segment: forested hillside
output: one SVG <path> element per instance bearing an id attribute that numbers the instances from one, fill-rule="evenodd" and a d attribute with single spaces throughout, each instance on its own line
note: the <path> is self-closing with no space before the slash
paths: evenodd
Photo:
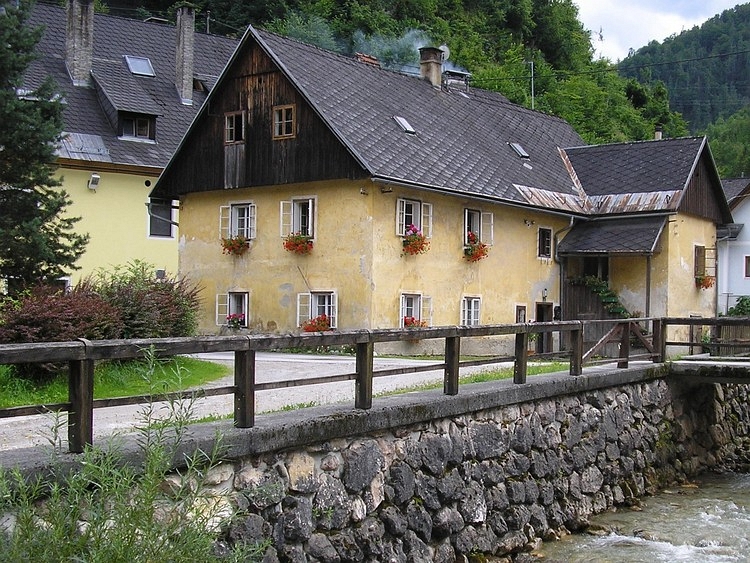
<path id="1" fill-rule="evenodd" d="M 750 103 L 750 4 L 743 4 L 715 16 L 700 26 L 668 38 L 661 44 L 655 41 L 639 49 L 621 62 L 619 68 L 622 76 L 635 77 L 642 81 L 660 80 L 668 87 L 672 109 L 681 113 L 688 123 L 691 131 L 700 131 L 719 118 L 727 118 Z"/>

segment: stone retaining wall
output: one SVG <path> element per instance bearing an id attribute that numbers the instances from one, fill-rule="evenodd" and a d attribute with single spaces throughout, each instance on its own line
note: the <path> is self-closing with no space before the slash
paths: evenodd
<path id="1" fill-rule="evenodd" d="M 223 486 L 250 515 L 230 527 L 225 541 L 273 540 L 264 561 L 301 562 L 442 562 L 484 560 L 478 555 L 496 557 L 531 549 L 543 539 L 550 540 L 585 526 L 590 515 L 629 503 L 665 484 L 685 480 L 711 468 L 735 466 L 746 460 L 749 416 L 747 386 L 685 386 L 668 379 L 647 377 L 633 383 L 514 403 L 367 433 L 339 437 L 299 447 L 253 455 L 225 467 Z"/>

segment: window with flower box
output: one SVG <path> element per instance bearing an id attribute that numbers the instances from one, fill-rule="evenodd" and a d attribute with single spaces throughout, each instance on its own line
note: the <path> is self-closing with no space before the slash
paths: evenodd
<path id="1" fill-rule="evenodd" d="M 297 294 L 297 326 L 302 327 L 310 320 L 325 316 L 328 328 L 335 329 L 337 326 L 337 295 L 335 291 L 315 291 L 311 292 Z"/>
<path id="2" fill-rule="evenodd" d="M 479 241 L 491 246 L 494 242 L 494 215 L 490 212 L 483 212 L 473 209 L 465 209 L 464 226 L 464 238 L 463 243 L 466 247 L 471 243 L 469 233 L 474 233 Z"/>
<path id="3" fill-rule="evenodd" d="M 419 326 L 430 326 L 432 323 L 432 298 L 416 293 L 402 293 L 400 300 L 400 317 L 399 328 Z"/>
<path id="4" fill-rule="evenodd" d="M 432 204 L 427 203 L 415 200 L 399 198 L 397 201 L 396 218 L 396 228 L 398 236 L 404 236 L 411 225 L 415 226 L 427 238 L 431 238 L 432 228 Z"/>
<path id="5" fill-rule="evenodd" d="M 481 298 L 479 297 L 467 296 L 462 299 L 461 308 L 461 326 L 478 326 L 480 323 L 480 316 Z"/>
<path id="6" fill-rule="evenodd" d="M 247 327 L 249 312 L 249 292 L 229 292 L 228 293 L 216 295 L 216 326 L 238 325 L 240 327 Z"/>
<path id="7" fill-rule="evenodd" d="M 226 239 L 236 237 L 243 237 L 248 240 L 256 239 L 257 208 L 255 204 L 251 202 L 244 202 L 220 207 L 220 215 L 219 234 L 222 239 Z"/>
<path id="8" fill-rule="evenodd" d="M 295 105 L 291 105 L 275 106 L 273 109 L 273 138 L 278 139 L 291 138 L 295 136 L 295 118 L 296 116 Z"/>
<path id="9" fill-rule="evenodd" d="M 311 197 L 297 198 L 290 201 L 282 201 L 280 213 L 280 233 L 281 237 L 286 237 L 291 233 L 295 233 L 312 238 L 315 236 L 315 198 Z"/>

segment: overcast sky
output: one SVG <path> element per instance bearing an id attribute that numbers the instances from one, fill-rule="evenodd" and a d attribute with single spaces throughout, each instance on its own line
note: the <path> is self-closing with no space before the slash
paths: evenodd
<path id="1" fill-rule="evenodd" d="M 625 58 L 630 48 L 637 49 L 654 40 L 661 42 L 668 37 L 701 24 L 707 20 L 723 11 L 745 3 L 737 0 L 602 0 L 572 0 L 579 8 L 579 19 L 587 30 L 592 31 L 592 44 L 595 49 L 595 58 L 604 57 L 616 62 Z"/>

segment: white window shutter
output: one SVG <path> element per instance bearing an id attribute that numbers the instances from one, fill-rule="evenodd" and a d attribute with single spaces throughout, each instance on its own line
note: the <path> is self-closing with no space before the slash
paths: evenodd
<path id="1" fill-rule="evenodd" d="M 460 322 L 462 326 L 468 325 L 467 318 L 468 320 L 468 311 L 469 301 L 467 298 L 463 298 L 461 302 L 461 315 Z"/>
<path id="2" fill-rule="evenodd" d="M 249 204 L 248 209 L 249 219 L 248 238 L 255 239 L 257 234 L 257 208 L 255 204 Z"/>
<path id="3" fill-rule="evenodd" d="M 399 236 L 404 236 L 406 230 L 405 219 L 405 211 L 406 201 L 402 199 L 398 199 L 396 209 L 396 234 Z"/>
<path id="4" fill-rule="evenodd" d="M 220 206 L 219 211 L 220 211 L 219 220 L 219 237 L 223 239 L 224 238 L 229 238 L 231 233 L 230 234 L 231 220 L 231 206 Z"/>
<path id="5" fill-rule="evenodd" d="M 280 236 L 285 237 L 293 232 L 293 205 L 292 201 L 280 201 Z"/>
<path id="6" fill-rule="evenodd" d="M 404 327 L 404 319 L 406 316 L 406 304 L 407 296 L 404 294 L 402 294 L 400 300 L 400 308 L 399 327 L 402 328 Z"/>
<path id="7" fill-rule="evenodd" d="M 297 295 L 297 326 L 300 327 L 303 323 L 311 318 L 311 293 L 301 293 Z"/>
<path id="8" fill-rule="evenodd" d="M 337 328 L 337 312 L 338 308 L 337 299 L 337 294 L 334 292 L 332 295 L 331 309 L 329 322 L 331 328 Z"/>
<path id="9" fill-rule="evenodd" d="M 482 212 L 481 215 L 481 241 L 488 245 L 494 245 L 494 214 L 491 212 Z"/>
<path id="10" fill-rule="evenodd" d="M 432 234 L 432 204 L 422 203 L 421 207 L 422 215 L 422 221 L 421 230 L 426 238 L 431 238 Z"/>
<path id="11" fill-rule="evenodd" d="M 428 296 L 422 296 L 421 301 L 421 315 L 420 320 L 426 322 L 427 326 L 432 326 L 432 298 Z"/>
<path id="12" fill-rule="evenodd" d="M 229 294 L 216 294 L 216 325 L 221 326 L 225 325 L 227 321 L 227 317 L 229 314 Z"/>

